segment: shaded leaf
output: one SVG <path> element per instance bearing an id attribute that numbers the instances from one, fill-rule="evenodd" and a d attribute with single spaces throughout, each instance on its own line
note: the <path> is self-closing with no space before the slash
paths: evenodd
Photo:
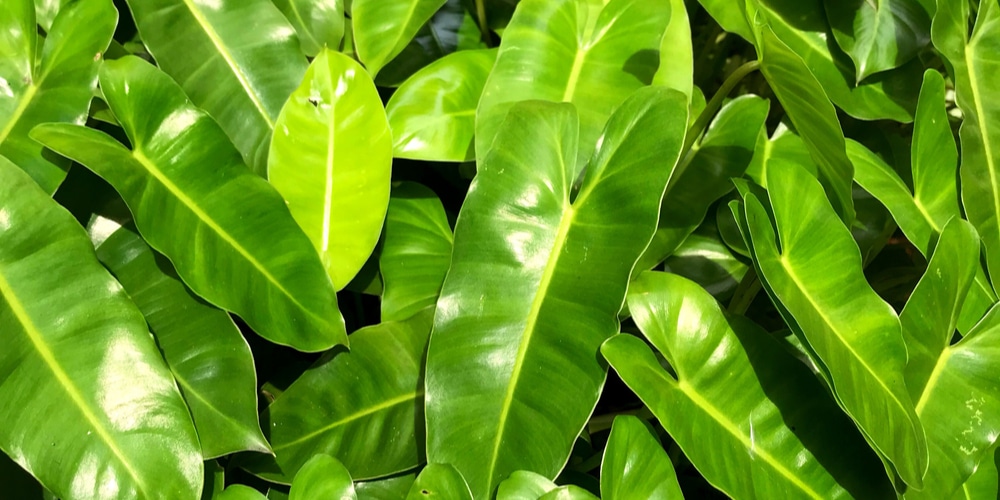
<path id="1" fill-rule="evenodd" d="M 412 484 L 414 483 L 417 473 L 414 472 L 393 477 L 367 481 L 356 482 L 355 487 L 358 500 L 398 500 L 406 497 Z"/>
<path id="2" fill-rule="evenodd" d="M 373 77 L 391 60 L 402 51 L 423 25 L 445 4 L 446 0 L 353 0 L 352 18 L 356 48 L 359 58 Z"/>
<path id="3" fill-rule="evenodd" d="M 315 57 L 325 47 L 335 50 L 339 48 L 345 32 L 345 24 L 343 0 L 273 0 L 274 3 L 294 27 L 303 53 L 310 57 Z"/>
<path id="4" fill-rule="evenodd" d="M 917 0 L 851 0 L 847 2 L 824 0 L 825 9 L 836 41 L 855 63 L 858 83 L 873 74 L 898 67 L 914 58 L 919 50 L 929 42 L 930 20 L 925 10 Z"/>

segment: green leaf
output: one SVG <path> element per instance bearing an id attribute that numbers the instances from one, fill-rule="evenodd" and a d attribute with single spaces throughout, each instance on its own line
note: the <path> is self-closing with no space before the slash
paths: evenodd
<path id="1" fill-rule="evenodd" d="M 669 0 L 670 6 L 670 18 L 661 41 L 659 52 L 659 67 L 654 75 L 652 83 L 656 85 L 661 85 L 678 90 L 691 97 L 693 93 L 694 85 L 693 81 L 694 61 L 692 42 L 691 28 L 686 9 L 684 0 Z"/>
<path id="2" fill-rule="evenodd" d="M 522 0 L 505 31 L 494 68 L 486 82 L 476 117 L 476 153 L 481 163 L 494 140 L 508 111 L 516 102 L 535 99 L 557 102 L 571 102 L 580 106 L 580 128 L 576 164 L 581 169 L 593 153 L 599 136 L 609 116 L 634 90 L 651 83 L 659 64 L 658 52 L 670 17 L 670 9 L 663 3 L 644 0 Z M 579 172 L 569 172 L 571 179 Z"/>
<path id="3" fill-rule="evenodd" d="M 290 97 L 278 117 L 268 160 L 268 179 L 285 199 L 292 214 L 314 245 L 336 289 L 341 290 L 356 275 L 371 254 L 379 238 L 389 197 L 392 149 L 392 140 L 383 107 L 374 83 L 358 63 L 341 53 L 325 49 L 312 62 L 301 84 Z"/>
<path id="4" fill-rule="evenodd" d="M 360 60 L 371 74 L 374 78 L 382 68 L 405 48 L 425 23 L 445 4 L 446 0 L 353 0 L 352 18 L 356 48 Z"/>
<path id="5" fill-rule="evenodd" d="M 683 276 L 697 283 L 719 300 L 727 298 L 732 294 L 749 269 L 748 265 L 736 257 L 723 242 L 718 235 L 707 235 L 700 232 L 691 235 L 684 242 L 664 263 L 664 271 Z M 712 227 L 706 229 L 716 229 Z"/>
<path id="6" fill-rule="evenodd" d="M 902 378 L 906 355 L 899 321 L 894 312 L 867 284 L 862 271 L 860 254 L 848 229 L 840 223 L 817 181 L 804 170 L 785 162 L 782 168 L 769 168 L 767 172 L 768 195 L 777 225 L 777 239 L 765 206 L 753 193 L 745 196 L 746 216 L 756 264 L 773 300 L 787 310 L 786 322 L 801 332 L 834 391 L 839 404 L 865 434 L 874 448 L 892 463 L 903 480 L 914 488 L 920 488 L 927 463 L 927 451 L 924 435 Z"/>
<path id="7" fill-rule="evenodd" d="M 687 97 L 674 90 L 651 86 L 634 94 L 612 115 L 577 196 L 571 201 L 578 141 L 578 121 L 572 105 L 537 101 L 513 106 L 469 191 L 458 220 L 451 269 L 443 284 L 427 359 L 427 461 L 452 464 L 464 475 L 477 499 L 491 496 L 500 480 L 520 468 L 554 478 L 565 463 L 577 435 L 593 409 L 606 376 L 597 354 L 600 343 L 618 330 L 617 318 L 631 269 L 654 233 L 659 200 L 680 154 L 687 123 Z"/>
<path id="8" fill-rule="evenodd" d="M 486 48 L 485 44 L 470 44 L 466 37 L 470 27 L 478 34 L 475 22 L 462 6 L 459 0 L 447 0 L 445 4 L 418 30 L 415 37 L 404 47 L 400 53 L 381 69 L 375 79 L 377 85 L 381 87 L 397 87 L 415 73 L 437 60 L 457 50 Z"/>
<path id="9" fill-rule="evenodd" d="M 307 500 L 326 499 L 349 500 L 356 499 L 356 494 L 351 476 L 346 467 L 330 455 L 318 454 L 305 463 L 295 476 L 289 495 L 289 500 Z"/>
<path id="10" fill-rule="evenodd" d="M 422 426 L 416 425 L 423 420 L 422 404 L 423 392 L 422 376 L 423 360 L 431 327 L 433 310 L 427 310 L 404 322 L 389 322 L 364 328 L 351 334 L 351 351 L 338 350 L 329 354 L 308 370 L 267 408 L 263 420 L 270 422 L 267 428 L 278 466 L 277 471 L 268 472 L 268 459 L 259 455 L 256 463 L 246 464 L 249 470 L 269 480 L 285 483 L 315 454 L 327 454 L 335 457 L 351 470 L 357 479 L 377 478 L 410 469 L 422 462 Z"/>
<path id="11" fill-rule="evenodd" d="M 28 500 L 42 499 L 45 489 L 30 474 L 17 464 L 10 459 L 6 454 L 0 452 L 0 476 L 3 480 L 3 486 L 5 493 L 10 495 L 14 498 Z"/>
<path id="12" fill-rule="evenodd" d="M 257 415 L 256 378 L 252 354 L 246 341 L 228 314 L 205 303 L 192 294 L 178 278 L 168 260 L 151 249 L 132 228 L 122 227 L 96 246 L 98 258 L 113 274 L 143 314 L 191 412 L 200 439 L 203 458 L 208 459 L 246 450 L 270 453 L 270 447 L 261 432 Z M 111 223 L 106 219 L 98 219 L 104 223 Z"/>
<path id="13" fill-rule="evenodd" d="M 336 295 L 313 248 L 289 215 L 278 192 L 243 167 L 238 154 L 213 119 L 189 103 L 179 87 L 164 74 L 137 57 L 132 56 L 105 63 L 100 72 L 101 85 L 110 106 L 122 124 L 134 149 L 130 150 L 102 132 L 74 125 L 46 124 L 36 127 L 31 136 L 59 153 L 78 161 L 108 181 L 123 197 L 135 217 L 136 226 L 151 246 L 168 257 L 187 286 L 209 302 L 237 314 L 265 339 L 306 351 L 320 351 L 346 341 L 345 325 L 336 307 Z M 205 165 L 212 165 L 211 175 L 206 175 Z"/>
<path id="14" fill-rule="evenodd" d="M 5 347 L 0 353 L 0 401 L 0 422 L 0 448 L 57 496 L 67 498 L 162 498 L 164 491 L 185 498 L 197 498 L 202 487 L 203 467 L 198 439 L 183 401 L 148 331 L 142 316 L 119 285 L 98 262 L 87 236 L 68 212 L 54 202 L 26 173 L 0 156 L 0 317 Z"/>
<path id="15" fill-rule="evenodd" d="M 996 453 L 996 448 L 993 448 L 982 460 L 971 477 L 962 486 L 959 490 L 952 498 L 955 500 L 964 500 L 993 499 L 1000 498 L 1000 492 L 998 492 L 998 468 L 1000 468 L 1000 453 Z"/>
<path id="16" fill-rule="evenodd" d="M 642 498 L 651 500 L 684 499 L 672 463 L 653 432 L 642 420 L 630 415 L 620 415 L 615 418 L 601 465 L 601 495 L 604 500 L 624 500 Z"/>
<path id="17" fill-rule="evenodd" d="M 558 488 L 547 493 L 538 498 L 538 500 L 600 500 L 587 490 L 575 485 L 567 485 Z"/>
<path id="18" fill-rule="evenodd" d="M 28 133 L 36 124 L 48 122 L 84 123 L 88 113 L 102 54 L 108 47 L 119 16 L 110 0 L 85 0 L 69 4 L 55 16 L 55 5 L 43 6 L 43 16 L 55 19 L 44 41 L 37 35 L 35 4 L 30 0 L 3 0 L 0 4 L 0 153 L 26 171 L 49 194 L 53 194 L 65 177 L 70 163 L 60 158 L 50 158 L 43 154 L 43 147 L 29 138 Z"/>
<path id="19" fill-rule="evenodd" d="M 416 476 L 416 472 L 412 472 L 407 474 L 381 479 L 369 481 L 360 481 L 355 483 L 355 487 L 358 500 L 398 500 L 406 497 L 412 484 L 414 483 Z"/>
<path id="20" fill-rule="evenodd" d="M 602 353 L 630 388 L 635 391 L 710 484 L 734 498 L 834 498 L 848 493 L 861 498 L 880 498 L 888 485 L 887 481 L 863 477 L 878 464 L 805 367 L 756 325 L 740 317 L 726 318 L 716 301 L 696 284 L 676 275 L 645 272 L 629 286 L 628 305 L 634 320 L 648 340 L 666 357 L 677 378 L 662 368 L 651 350 L 640 339 L 627 335 L 617 335 L 602 345 Z"/>
<path id="21" fill-rule="evenodd" d="M 293 28 L 270 0 L 127 0 L 144 44 L 161 69 L 177 81 L 196 106 L 203 109 L 215 119 L 235 145 L 253 171 L 263 176 L 267 168 L 268 149 L 278 114 L 282 106 L 301 81 L 307 65 Z"/>
<path id="22" fill-rule="evenodd" d="M 419 160 L 463 162 L 475 159 L 474 138 L 476 109 L 486 81 L 496 58 L 497 50 L 460 50 L 428 65 L 406 80 L 396 91 L 388 102 L 386 109 L 394 141 L 394 157 Z"/>
<path id="23" fill-rule="evenodd" d="M 335 50 L 340 47 L 345 31 L 345 24 L 343 0 L 273 0 L 274 3 L 294 27 L 303 53 L 310 57 L 315 57 L 325 47 Z"/>
<path id="24" fill-rule="evenodd" d="M 447 500 L 472 500 L 472 494 L 466 482 L 459 471 L 449 464 L 429 464 L 420 473 L 406 496 L 406 500 L 436 499 Z"/>
<path id="25" fill-rule="evenodd" d="M 407 319 L 422 310 L 435 304 L 450 263 L 453 237 L 443 205 L 433 191 L 419 184 L 404 182 L 393 187 L 387 214 L 384 239 L 379 264 L 384 286 L 381 304 L 381 321 L 394 321 Z"/>
<path id="26" fill-rule="evenodd" d="M 209 460 L 204 463 L 204 484 L 201 497 L 201 500 L 213 500 L 223 493 L 225 488 L 225 469 L 215 460 Z M 91 235 L 93 241 L 93 233 Z"/>
<path id="27" fill-rule="evenodd" d="M 876 73 L 896 68 L 914 58 L 919 50 L 929 42 L 930 19 L 918 0 L 851 0 L 847 2 L 830 0 L 824 0 L 825 11 L 837 43 L 854 61 L 858 83 Z"/>
<path id="28" fill-rule="evenodd" d="M 50 31 L 55 18 L 59 12 L 67 2 L 67 0 L 34 0 L 35 12 L 37 24 L 46 32 Z"/>
<path id="29" fill-rule="evenodd" d="M 233 484 L 228 487 L 219 495 L 215 497 L 215 500 L 266 500 L 267 498 L 257 490 L 248 486 L 240 484 Z"/>
<path id="30" fill-rule="evenodd" d="M 499 485 L 496 497 L 497 500 L 536 500 L 545 494 L 558 488 L 556 484 L 546 477 L 530 471 L 519 470 L 514 472 L 507 478 L 502 481 Z"/>

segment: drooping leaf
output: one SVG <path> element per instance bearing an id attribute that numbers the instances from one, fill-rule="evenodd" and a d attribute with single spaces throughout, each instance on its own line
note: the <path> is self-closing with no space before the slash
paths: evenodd
<path id="1" fill-rule="evenodd" d="M 284 106 L 276 122 L 277 132 L 273 135 L 268 162 L 268 179 L 285 199 L 292 214 L 314 245 L 336 289 L 340 290 L 357 274 L 372 252 L 379 238 L 389 197 L 392 149 L 392 141 L 387 119 L 374 83 L 359 64 L 344 54 L 326 49 L 320 52 L 307 71 L 303 80 Z"/>
<path id="2" fill-rule="evenodd" d="M 622 415 L 615 418 L 601 465 L 601 495 L 603 500 L 625 500 L 639 498 L 654 500 L 680 500 L 684 498 L 677 480 L 673 465 L 659 441 L 644 422 L 631 415 Z"/>
<path id="3" fill-rule="evenodd" d="M 766 171 L 768 196 L 777 226 L 777 236 L 763 202 L 750 192 L 745 195 L 744 202 L 755 262 L 773 300 L 787 312 L 786 321 L 800 332 L 833 389 L 839 404 L 855 422 L 876 449 L 894 465 L 901 478 L 914 488 L 920 488 L 927 461 L 926 441 L 902 378 L 906 355 L 899 321 L 891 307 L 875 294 L 863 277 L 860 255 L 848 229 L 841 224 L 817 181 L 803 169 L 793 164 L 783 163 L 784 168 L 770 168 Z"/>
<path id="4" fill-rule="evenodd" d="M 459 471 L 449 464 L 428 464 L 417 477 L 407 495 L 406 500 L 436 499 L 445 500 L 472 500 L 472 494 L 466 482 Z"/>
<path id="5" fill-rule="evenodd" d="M 215 305 L 236 313 L 264 338 L 305 351 L 319 351 L 347 341 L 344 324 L 337 308 L 334 290 L 313 248 L 290 216 L 277 191 L 243 167 L 238 154 L 214 120 L 192 105 L 169 77 L 135 56 L 131 56 L 104 64 L 100 72 L 101 86 L 110 106 L 122 124 L 134 149 L 130 150 L 102 132 L 74 125 L 46 124 L 35 128 L 31 136 L 59 153 L 85 165 L 114 186 L 132 210 L 138 230 L 152 247 L 170 258 L 178 274 L 194 292 Z"/>
<path id="6" fill-rule="evenodd" d="M 385 233 L 379 264 L 384 285 L 381 304 L 381 321 L 404 320 L 422 310 L 435 304 L 450 263 L 453 237 L 443 205 L 433 191 L 419 184 L 404 182 L 393 187 L 387 214 Z"/>
<path id="7" fill-rule="evenodd" d="M 22 168 L 49 194 L 53 194 L 65 177 L 70 163 L 61 158 L 53 158 L 43 155 L 43 147 L 28 137 L 29 131 L 38 123 L 57 122 L 83 124 L 87 116 L 102 54 L 108 47 L 119 16 L 110 0 L 86 0 L 72 3 L 56 12 L 59 4 L 50 3 L 43 5 L 41 22 L 53 23 L 44 40 L 37 34 L 35 4 L 32 0 L 4 0 L 0 5 L 0 153 Z"/>
<path id="8" fill-rule="evenodd" d="M 676 378 L 662 368 L 650 349 L 639 339 L 625 334 L 614 337 L 602 345 L 602 353 L 622 378 L 654 414 L 702 475 L 712 484 L 733 498 L 835 498 L 849 495 L 864 498 L 879 498 L 889 484 L 883 479 L 864 477 L 873 467 L 878 474 L 878 462 L 828 398 L 807 369 L 757 326 L 741 317 L 726 318 L 715 300 L 696 284 L 676 275 L 645 272 L 629 286 L 628 307 L 644 335 L 666 358 L 676 374 Z"/>
<path id="9" fill-rule="evenodd" d="M 666 86 L 678 90 L 691 97 L 693 93 L 694 85 L 693 81 L 694 61 L 692 42 L 691 28 L 684 0 L 669 0 L 670 17 L 663 36 L 659 50 L 659 67 L 653 77 L 653 84 Z"/>
<path id="10" fill-rule="evenodd" d="M 914 58 L 919 50 L 929 42 L 930 19 L 918 0 L 852 0 L 846 1 L 824 0 L 825 11 L 837 43 L 854 61 L 858 83 L 873 74 L 898 67 Z"/>
<path id="11" fill-rule="evenodd" d="M 333 457 L 323 454 L 318 454 L 307 461 L 296 474 L 289 493 L 289 500 L 307 500 L 326 499 L 349 500 L 357 499 L 351 475 L 346 467 Z"/>
<path id="12" fill-rule="evenodd" d="M 598 138 L 609 116 L 634 90 L 651 83 L 659 64 L 658 51 L 670 17 L 670 8 L 663 3 L 644 0 L 524 0 L 519 3 L 513 18 L 504 33 L 495 65 L 486 83 L 476 116 L 476 154 L 481 163 L 494 140 L 508 111 L 516 102 L 533 99 L 580 104 L 580 139 L 577 145 L 577 167 L 582 168 L 593 153 Z"/>
<path id="13" fill-rule="evenodd" d="M 373 78 L 391 60 L 402 51 L 423 25 L 445 4 L 446 0 L 354 0 L 352 14 L 355 42 L 359 58 Z"/>
<path id="14" fill-rule="evenodd" d="M 497 500 L 536 500 L 545 494 L 559 487 L 556 484 L 544 476 L 530 471 L 519 470 L 514 472 L 499 484 L 496 497 Z"/>
<path id="15" fill-rule="evenodd" d="M 295 31 L 271 0 L 127 0 L 144 44 L 161 69 L 177 81 L 196 106 L 203 109 L 217 121 L 253 171 L 263 176 L 267 168 L 268 149 L 280 109 L 301 81 L 307 67 L 306 59 L 300 50 Z"/>
<path id="16" fill-rule="evenodd" d="M 528 470 L 553 478 L 563 466 L 600 393 L 606 373 L 596 354 L 601 342 L 618 330 L 617 318 L 631 269 L 654 232 L 659 200 L 680 154 L 687 123 L 687 98 L 682 93 L 660 87 L 650 87 L 636 92 L 612 115 L 575 201 L 569 197 L 577 171 L 578 122 L 572 106 L 535 101 L 514 105 L 477 175 L 459 216 L 451 267 L 439 298 L 427 365 L 427 450 L 429 463 L 451 463 L 464 475 L 477 499 L 492 495 L 499 481 L 515 470 Z"/>
<path id="17" fill-rule="evenodd" d="M 208 459 L 246 450 L 270 454 L 270 447 L 261 432 L 257 414 L 256 381 L 253 358 L 249 346 L 228 314 L 201 301 L 188 290 L 176 275 L 168 260 L 151 249 L 132 228 L 122 227 L 97 246 L 97 256 L 117 279 L 144 316 L 189 408 L 199 436 L 203 457 Z"/>
<path id="18" fill-rule="evenodd" d="M 343 0 L 273 0 L 274 3 L 294 27 L 303 53 L 310 57 L 315 57 L 324 47 L 336 50 L 340 47 L 345 31 L 345 24 Z"/>
<path id="19" fill-rule="evenodd" d="M 164 498 L 165 494 L 196 498 L 202 487 L 203 466 L 198 439 L 184 402 L 146 327 L 143 318 L 119 284 L 99 264 L 86 234 L 69 213 L 55 203 L 27 174 L 0 155 L 0 325 L 5 347 L 0 352 L 0 432 L 0 449 L 39 480 L 45 488 L 62 498 Z"/>
<path id="20" fill-rule="evenodd" d="M 398 88 L 387 104 L 386 109 L 394 141 L 394 157 L 419 160 L 463 162 L 475 159 L 474 140 L 476 109 L 486 81 L 498 53 L 492 49 L 460 51 L 450 54 L 418 71 Z"/>

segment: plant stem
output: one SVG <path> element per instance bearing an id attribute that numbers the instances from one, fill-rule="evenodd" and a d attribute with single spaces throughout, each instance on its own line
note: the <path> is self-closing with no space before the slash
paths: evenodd
<path id="1" fill-rule="evenodd" d="M 729 313 L 737 315 L 744 315 L 753 301 L 757 294 L 761 290 L 762 285 L 756 274 L 755 269 L 751 267 L 747 272 L 739 284 L 733 296 L 727 309 Z"/>
<path id="2" fill-rule="evenodd" d="M 482 35 L 482 40 L 487 46 L 489 48 L 493 46 L 490 32 L 486 17 L 485 0 L 475 0 L 476 11 L 478 22 Z"/>
<path id="3" fill-rule="evenodd" d="M 741 80 L 754 71 L 759 69 L 759 61 L 755 60 L 743 64 L 727 77 L 719 89 L 707 104 L 706 107 L 689 129 L 685 142 L 681 157 L 683 158 L 691 148 L 696 140 L 703 134 L 709 123 L 719 110 L 723 102 L 730 92 L 738 85 Z"/>

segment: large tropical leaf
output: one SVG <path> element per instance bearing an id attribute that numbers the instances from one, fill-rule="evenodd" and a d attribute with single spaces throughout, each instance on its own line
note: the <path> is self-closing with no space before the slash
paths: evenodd
<path id="1" fill-rule="evenodd" d="M 952 498 L 955 500 L 972 500 L 987 499 L 991 500 L 1000 498 L 998 471 L 1000 468 L 1000 454 L 995 447 L 982 459 L 972 476 L 967 480 Z"/>
<path id="2" fill-rule="evenodd" d="M 403 320 L 436 303 L 442 284 L 450 263 L 453 237 L 443 205 L 434 192 L 420 184 L 405 182 L 393 187 L 388 209 L 384 240 L 379 260 L 379 266 L 383 282 L 383 290 L 381 304 L 381 321 L 392 321 Z"/>
<path id="3" fill-rule="evenodd" d="M 122 227 L 103 241 L 96 242 L 98 258 L 114 275 L 143 314 L 191 412 L 205 458 L 213 458 L 244 450 L 270 453 L 270 447 L 261 432 L 257 415 L 256 378 L 253 359 L 249 346 L 228 314 L 201 301 L 188 290 L 176 275 L 167 259 L 153 251 L 132 228 Z"/>
<path id="4" fill-rule="evenodd" d="M 358 500 L 398 500 L 406 497 L 417 476 L 416 471 L 402 475 L 369 481 L 361 481 L 355 482 L 355 488 Z"/>
<path id="5" fill-rule="evenodd" d="M 0 449 L 60 498 L 196 498 L 201 490 L 203 470 L 200 448 L 187 408 L 147 329 L 142 316 L 121 287 L 98 262 L 88 238 L 72 216 L 49 198 L 26 173 L 0 156 L 0 309 L 0 327 L 4 348 L 0 353 L 0 433 Z"/>
<path id="6" fill-rule="evenodd" d="M 547 477 L 528 471 L 520 470 L 514 472 L 499 484 L 496 496 L 497 500 L 536 500 L 547 493 L 559 487 Z"/>
<path id="7" fill-rule="evenodd" d="M 426 499 L 451 500 L 472 500 L 472 494 L 466 482 L 460 473 L 453 466 L 445 464 L 430 464 L 420 472 L 407 495 L 405 500 L 422 500 Z"/>
<path id="8" fill-rule="evenodd" d="M 127 0 L 144 44 L 160 68 L 176 80 L 195 104 L 209 113 L 219 124 L 241 153 L 247 165 L 260 175 L 265 173 L 271 136 L 280 108 L 299 84 L 308 64 L 300 51 L 294 29 L 270 0 Z"/>
<path id="9" fill-rule="evenodd" d="M 112 110 L 123 126 L 133 147 L 131 151 L 106 134 L 92 129 L 66 124 L 47 124 L 37 127 L 31 135 L 55 151 L 82 163 L 109 182 L 121 194 L 135 217 L 136 227 L 153 248 L 169 257 L 184 282 L 209 302 L 239 315 L 259 334 L 272 341 L 308 351 L 320 351 L 347 340 L 332 285 L 310 243 L 295 224 L 278 192 L 243 166 L 238 154 L 214 120 L 190 104 L 179 87 L 167 76 L 139 58 L 132 56 L 105 63 L 100 72 L 101 86 Z"/>
<path id="10" fill-rule="evenodd" d="M 460 51 L 450 54 L 418 71 L 398 88 L 387 104 L 386 109 L 394 140 L 394 156 L 419 160 L 459 162 L 473 160 L 475 156 L 474 139 L 476 109 L 486 81 L 496 58 L 497 51 L 493 49 Z"/>
<path id="11" fill-rule="evenodd" d="M 860 255 L 849 231 L 838 220 L 820 185 L 807 171 L 791 163 L 782 163 L 766 171 L 768 196 L 777 226 L 776 236 L 768 211 L 756 194 L 747 193 L 744 199 L 747 222 L 756 264 L 772 298 L 787 314 L 786 319 L 803 337 L 835 394 L 840 405 L 855 422 L 876 449 L 894 465 L 901 478 L 914 488 L 921 487 L 928 456 L 924 435 L 902 377 L 907 355 L 899 321 L 891 307 L 879 298 L 867 283 L 862 272 Z"/>
<path id="12" fill-rule="evenodd" d="M 654 232 L 659 201 L 680 153 L 687 124 L 687 97 L 674 90 L 651 86 L 634 94 L 612 115 L 578 194 L 571 200 L 578 147 L 578 121 L 571 105 L 536 102 L 514 105 L 481 167 L 459 215 L 451 268 L 443 286 L 428 354 L 426 386 L 428 461 L 453 464 L 465 477 L 477 499 L 491 496 L 500 480 L 519 468 L 554 478 L 568 459 L 573 443 L 594 407 L 606 376 L 597 354 L 600 343 L 618 330 L 617 317 L 631 270 Z"/>
<path id="13" fill-rule="evenodd" d="M 335 50 L 339 48 L 345 33 L 344 0 L 272 0 L 295 28 L 302 52 L 309 57 L 315 57 L 324 47 Z"/>
<path id="14" fill-rule="evenodd" d="M 851 0 L 847 1 L 823 0 L 827 15 L 837 43 L 854 61 L 858 83 L 873 74 L 898 67 L 914 58 L 919 50 L 929 42 L 930 19 L 918 0 Z"/>
<path id="15" fill-rule="evenodd" d="M 347 468 L 337 460 L 329 455 L 319 454 L 307 461 L 295 476 L 288 496 L 289 500 L 303 500 L 326 499 L 349 500 L 357 498 L 351 475 Z"/>
<path id="16" fill-rule="evenodd" d="M 422 27 L 447 0 L 353 0 L 352 18 L 356 49 L 360 60 L 373 77 L 391 60 L 402 51 Z"/>
<path id="17" fill-rule="evenodd" d="M 706 223 L 699 231 L 689 236 L 663 263 L 663 270 L 685 277 L 699 284 L 708 292 L 719 300 L 727 299 L 734 293 L 738 285 L 747 273 L 749 266 L 736 256 L 721 239 L 717 227 Z"/>
<path id="18" fill-rule="evenodd" d="M 601 492 L 603 500 L 624 500 L 640 498 L 652 500 L 680 500 L 684 498 L 679 486 L 673 466 L 664 449 L 650 428 L 638 418 L 628 415 L 622 415 L 615 418 L 601 465 Z"/>
<path id="19" fill-rule="evenodd" d="M 366 262 L 379 238 L 389 197 L 392 149 L 392 141 L 386 116 L 375 85 L 361 66 L 346 55 L 326 49 L 319 54 L 309 67 L 302 83 L 285 104 L 276 122 L 279 131 L 273 136 L 268 163 L 268 177 L 271 183 L 284 197 L 293 216 L 312 241 L 336 289 L 346 286 Z"/>
<path id="20" fill-rule="evenodd" d="M 88 113 L 102 54 L 108 47 L 119 15 L 110 0 L 82 0 L 62 8 L 56 17 L 54 7 L 44 11 L 55 18 L 46 38 L 41 39 L 36 26 L 35 5 L 32 0 L 4 0 L 0 5 L 0 153 L 26 171 L 49 194 L 53 193 L 65 177 L 69 163 L 63 159 L 44 156 L 42 146 L 28 137 L 29 131 L 37 124 L 47 122 L 63 122 L 83 124 Z"/>
<path id="21" fill-rule="evenodd" d="M 836 498 L 850 495 L 862 498 L 877 498 L 888 486 L 888 482 L 859 475 L 878 471 L 878 462 L 807 370 L 761 329 L 741 317 L 726 318 L 716 301 L 696 284 L 678 276 L 662 273 L 644 273 L 629 286 L 628 307 L 645 337 L 666 357 L 677 378 L 662 368 L 651 351 L 640 339 L 622 334 L 607 341 L 601 351 L 614 369 L 654 414 L 700 472 L 712 484 L 733 498 Z"/>
<path id="22" fill-rule="evenodd" d="M 636 89 L 650 83 L 659 65 L 658 51 L 670 16 L 670 7 L 664 3 L 644 0 L 522 0 L 502 38 L 496 63 L 485 85 L 476 118 L 476 156 L 481 160 L 485 157 L 510 107 L 518 101 L 533 99 L 580 104 L 580 128 L 576 164 L 581 169 L 595 149 L 595 145 L 607 119 L 619 104 Z M 576 172 L 567 172 L 574 178 Z"/>
<path id="23" fill-rule="evenodd" d="M 670 18 L 661 41 L 659 52 L 660 62 L 659 67 L 653 77 L 653 84 L 666 86 L 680 91 L 691 97 L 693 93 L 693 77 L 694 57 L 692 43 L 691 28 L 684 0 L 669 0 Z"/>

